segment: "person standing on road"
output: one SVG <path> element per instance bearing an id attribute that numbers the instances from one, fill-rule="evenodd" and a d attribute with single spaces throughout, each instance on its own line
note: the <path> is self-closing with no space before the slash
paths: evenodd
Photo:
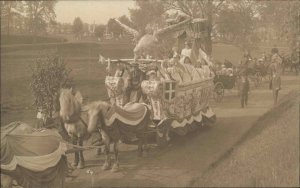
<path id="1" fill-rule="evenodd" d="M 277 48 L 273 48 L 271 51 L 272 55 L 270 68 L 271 70 L 272 78 L 270 84 L 270 90 L 271 88 L 273 93 L 274 105 L 276 105 L 277 104 L 279 91 L 281 88 L 281 82 L 282 64 L 282 60 L 278 54 L 278 50 Z"/>
<path id="2" fill-rule="evenodd" d="M 241 78 L 240 82 L 241 86 L 240 84 L 240 92 L 241 102 L 241 106 L 243 109 L 246 105 L 247 107 L 248 101 L 248 95 L 250 88 L 250 86 L 248 78 L 247 71 L 244 71 L 241 75 L 240 80 Z"/>
<path id="3" fill-rule="evenodd" d="M 291 58 L 291 70 L 292 72 L 294 68 L 297 76 L 298 74 L 298 67 L 300 63 L 299 54 L 300 53 L 296 51 L 298 50 L 294 50 L 292 53 Z"/>

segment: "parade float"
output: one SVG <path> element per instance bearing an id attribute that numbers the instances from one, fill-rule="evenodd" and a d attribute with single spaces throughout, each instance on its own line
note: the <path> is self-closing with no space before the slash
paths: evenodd
<path id="1" fill-rule="evenodd" d="M 198 67 L 199 59 L 207 65 L 212 67 L 212 63 L 202 48 L 207 33 L 206 20 L 202 19 L 193 19 L 188 17 L 174 19 L 166 28 L 150 32 L 141 37 L 134 49 L 134 58 L 130 59 L 106 59 L 100 55 L 99 61 L 107 63 L 107 74 L 105 83 L 111 103 L 121 107 L 130 102 L 146 103 L 151 110 L 152 115 L 153 125 L 149 125 L 157 135 L 158 140 L 169 141 L 169 133 L 172 132 L 180 135 L 184 135 L 198 127 L 206 124 L 215 122 L 216 116 L 210 107 L 209 102 L 213 95 L 214 91 L 214 76 L 212 72 L 206 73 L 198 73 L 204 70 Z M 181 50 L 184 43 L 187 39 L 191 42 L 192 46 L 189 58 L 191 66 L 184 63 L 184 55 L 179 55 L 174 52 L 170 58 L 160 59 L 155 56 L 160 49 L 159 45 L 164 39 L 168 35 L 174 39 L 175 49 Z M 139 35 L 136 31 L 116 20 L 118 24 L 135 37 Z M 191 77 L 193 71 L 200 75 L 196 78 L 184 79 Z"/>

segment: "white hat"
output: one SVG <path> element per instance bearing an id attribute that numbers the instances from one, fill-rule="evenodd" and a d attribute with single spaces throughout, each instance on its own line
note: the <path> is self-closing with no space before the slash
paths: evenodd
<path id="1" fill-rule="evenodd" d="M 153 70 L 149 70 L 151 71 L 148 71 L 146 75 L 148 75 L 148 76 L 152 74 L 156 74 L 157 73 Z"/>

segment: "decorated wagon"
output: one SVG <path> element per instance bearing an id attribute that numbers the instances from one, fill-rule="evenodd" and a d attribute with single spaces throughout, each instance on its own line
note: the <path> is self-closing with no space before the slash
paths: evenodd
<path id="1" fill-rule="evenodd" d="M 72 148 L 68 148 L 66 144 L 62 139 L 58 132 L 50 129 L 33 129 L 32 126 L 22 122 L 14 122 L 1 127 L 1 187 L 12 187 L 12 179 L 16 180 L 17 184 L 25 188 L 39 187 L 52 188 L 56 188 L 64 187 L 65 178 L 68 172 L 67 160 L 65 154 Z"/>
<path id="2" fill-rule="evenodd" d="M 213 75 L 209 73 L 205 76 L 194 77 L 189 80 L 182 79 L 182 77 L 191 77 L 191 71 L 198 73 L 202 71 L 196 64 L 199 57 L 208 64 L 212 63 L 201 47 L 206 35 L 205 29 L 206 20 L 198 19 L 192 19 L 188 17 L 186 18 L 176 18 L 177 22 L 163 29 L 154 32 L 153 35 L 147 34 L 142 37 L 137 44 L 134 50 L 134 59 L 105 60 L 101 55 L 99 60 L 103 62 L 108 62 L 107 70 L 108 74 L 105 79 L 105 83 L 111 103 L 121 107 L 130 102 L 146 103 L 151 110 L 153 124 L 149 125 L 157 135 L 158 142 L 169 141 L 169 131 L 182 135 L 185 135 L 190 131 L 209 122 L 215 122 L 216 116 L 209 105 L 209 100 L 213 94 L 214 88 Z M 165 59 L 161 60 L 153 59 L 159 53 L 151 53 L 156 50 L 160 50 L 158 40 L 161 36 L 165 36 L 167 32 L 172 32 L 173 36 L 177 39 L 176 44 L 177 49 L 181 49 L 184 42 L 187 36 L 192 39 L 193 47 L 189 58 L 195 66 L 187 65 L 183 63 L 175 63 L 170 66 L 164 66 L 170 61 Z M 136 36 L 136 32 L 116 20 L 122 27 L 128 30 Z M 180 73 L 179 79 L 174 78 L 175 73 Z M 168 72 L 169 69 L 180 70 L 177 72 Z M 113 72 L 111 66 L 115 64 L 115 69 Z M 177 58 L 175 54 L 171 59 Z M 143 56 L 145 53 L 147 57 Z"/>

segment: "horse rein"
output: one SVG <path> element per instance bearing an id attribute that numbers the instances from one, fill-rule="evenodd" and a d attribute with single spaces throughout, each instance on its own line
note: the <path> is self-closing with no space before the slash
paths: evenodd
<path id="1" fill-rule="evenodd" d="M 87 124 L 81 117 L 80 115 L 79 119 L 87 128 L 88 126 Z"/>

